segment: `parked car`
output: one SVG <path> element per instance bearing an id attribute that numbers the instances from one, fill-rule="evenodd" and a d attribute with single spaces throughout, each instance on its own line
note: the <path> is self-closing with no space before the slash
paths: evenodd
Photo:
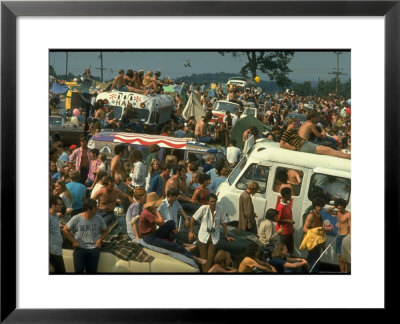
<path id="1" fill-rule="evenodd" d="M 248 84 L 248 78 L 240 76 L 235 76 L 237 77 L 233 77 L 228 80 L 227 85 L 238 85 L 242 87 L 246 87 Z"/>
<path id="2" fill-rule="evenodd" d="M 217 100 L 219 101 L 215 101 L 212 112 L 213 116 L 211 121 L 209 122 L 214 123 L 218 121 L 218 122 L 222 122 L 224 117 L 225 116 L 227 111 L 229 111 L 233 117 L 240 108 L 240 105 L 236 103 L 225 100 Z"/>
<path id="3" fill-rule="evenodd" d="M 51 115 L 53 116 L 49 116 L 49 130 L 50 138 L 54 141 L 58 140 L 62 141 L 64 145 L 68 146 L 74 144 L 79 144 L 80 136 L 84 134 L 84 130 L 83 126 L 78 125 L 71 122 L 66 122 L 64 117 Z"/>

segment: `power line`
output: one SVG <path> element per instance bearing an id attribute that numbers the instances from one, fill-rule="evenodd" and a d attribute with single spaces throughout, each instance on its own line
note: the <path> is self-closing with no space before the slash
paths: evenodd
<path id="1" fill-rule="evenodd" d="M 332 71 L 334 72 L 330 72 L 327 74 L 332 74 L 336 75 L 336 92 L 335 92 L 337 96 L 338 90 L 338 85 L 339 75 L 346 75 L 348 74 L 338 71 L 340 70 L 339 67 L 339 55 L 343 54 L 341 53 L 343 52 L 332 52 L 335 53 L 337 56 L 337 63 L 336 72 Z"/>

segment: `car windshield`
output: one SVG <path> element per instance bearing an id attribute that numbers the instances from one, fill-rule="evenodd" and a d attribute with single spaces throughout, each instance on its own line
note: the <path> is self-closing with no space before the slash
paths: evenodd
<path id="1" fill-rule="evenodd" d="M 247 115 L 256 116 L 256 109 L 254 108 L 248 108 L 247 107 L 246 112 Z"/>
<path id="2" fill-rule="evenodd" d="M 239 107 L 239 105 L 238 104 L 234 104 L 227 102 L 218 102 L 214 110 L 217 111 L 224 111 L 224 112 L 228 111 L 234 115 Z"/>
<path id="3" fill-rule="evenodd" d="M 230 78 L 229 82 L 230 81 L 237 80 L 246 81 L 246 78 L 244 77 L 239 76 L 237 77 Z"/>
<path id="4" fill-rule="evenodd" d="M 52 116 L 50 116 L 49 119 L 49 124 L 52 126 L 62 126 L 62 117 Z"/>

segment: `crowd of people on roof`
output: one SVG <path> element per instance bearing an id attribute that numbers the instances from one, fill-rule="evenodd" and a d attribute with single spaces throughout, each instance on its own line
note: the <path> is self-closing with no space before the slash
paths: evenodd
<path id="1" fill-rule="evenodd" d="M 72 243 L 74 250 L 74 264 L 76 273 L 95 273 L 97 269 L 102 241 L 108 236 L 108 227 L 112 224 L 115 208 L 121 205 L 126 213 L 127 232 L 131 240 L 143 239 L 146 243 L 182 254 L 194 260 L 203 272 L 252 272 L 256 267 L 259 271 L 272 272 L 305 271 L 308 266 L 307 260 L 292 257 L 292 241 L 282 235 L 282 231 L 290 234 L 290 225 L 283 222 L 272 224 L 283 217 L 290 217 L 290 210 L 268 210 L 264 220 L 258 228 L 243 226 L 243 230 L 251 231 L 262 239 L 265 249 L 261 252 L 252 245 L 248 247 L 247 255 L 235 270 L 229 252 L 215 249 L 220 238 L 219 226 L 223 228 L 224 237 L 228 242 L 235 240 L 227 232 L 227 220 L 218 202 L 218 186 L 226 180 L 232 169 L 238 162 L 242 152 L 231 137 L 230 131 L 240 119 L 243 110 L 239 109 L 233 116 L 227 112 L 222 122 L 211 123 L 213 104 L 216 100 L 226 100 L 241 104 L 250 101 L 265 112 L 261 122 L 271 127 L 271 131 L 263 132 L 253 125 L 243 132 L 243 143 L 251 136 L 277 142 L 285 149 L 349 158 L 351 154 L 343 153 L 343 149 L 351 150 L 351 109 L 346 99 L 334 96 L 326 98 L 300 96 L 288 91 L 268 95 L 253 87 L 227 86 L 217 83 L 212 90 L 205 84 L 195 86 L 182 81 L 175 96 L 176 110 L 172 113 L 170 121 L 163 126 L 160 135 L 181 138 L 191 138 L 204 143 L 217 144 L 222 147 L 227 159 L 226 163 L 216 162 L 213 155 L 208 155 L 200 172 L 196 159 L 184 161 L 173 155 L 168 155 L 163 161 L 159 160 L 159 146 L 152 145 L 147 156 L 138 150 L 130 152 L 128 163 L 124 163 L 123 158 L 127 152 L 127 147 L 122 144 L 115 147 L 111 162 L 99 150 L 87 148 L 88 137 L 82 135 L 79 143 L 66 147 L 58 137 L 50 146 L 49 183 L 50 205 L 49 214 L 50 254 L 51 272 L 65 273 L 62 252 L 63 237 Z M 113 116 L 113 107 L 105 105 L 102 100 L 95 101 L 95 92 L 90 113 L 89 137 L 108 127 L 144 133 L 143 125 L 135 118 L 135 109 L 127 109 L 119 120 Z M 168 83 L 175 84 L 170 80 L 160 82 L 158 73 L 128 70 L 126 74 L 122 69 L 107 90 L 133 91 L 147 95 L 162 93 L 162 85 Z M 182 111 L 190 93 L 199 97 L 205 115 L 197 122 L 194 117 L 183 118 Z M 241 206 L 244 213 L 251 213 L 252 205 L 250 196 L 254 190 L 250 185 L 245 192 Z M 189 232 L 187 244 L 177 239 L 182 228 Z M 289 113 L 303 115 L 306 120 L 298 129 L 299 121 Z M 198 234 L 193 233 L 196 220 L 201 224 Z M 192 253 L 197 244 L 199 249 L 199 257 Z M 346 214 L 345 205 L 341 202 L 342 214 Z M 313 208 L 317 211 L 319 202 L 313 202 Z M 60 226 L 61 218 L 67 225 Z M 178 226 L 182 219 L 183 226 Z"/>

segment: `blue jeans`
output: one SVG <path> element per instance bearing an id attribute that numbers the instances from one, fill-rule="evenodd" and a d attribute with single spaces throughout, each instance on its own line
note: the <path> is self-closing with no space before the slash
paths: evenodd
<path id="1" fill-rule="evenodd" d="M 74 263 L 75 273 L 84 273 L 85 269 L 87 273 L 97 273 L 97 269 L 99 261 L 100 255 L 100 249 L 98 248 L 90 249 L 78 248 L 73 251 L 73 257 Z"/>
<path id="2" fill-rule="evenodd" d="M 330 143 L 331 144 L 330 147 L 336 150 L 338 149 L 338 145 L 336 140 L 332 137 L 327 136 L 322 139 L 320 139 L 317 137 L 314 142 L 314 143 L 322 145 L 324 145 L 324 141 L 325 142 L 325 146 L 329 146 L 326 144 Z"/>
<path id="3" fill-rule="evenodd" d="M 110 224 L 114 217 L 114 211 L 108 211 L 99 209 L 96 214 L 98 216 L 102 217 L 104 221 L 107 226 L 110 225 Z"/>
<path id="4" fill-rule="evenodd" d="M 214 140 L 210 137 L 209 136 L 205 137 L 200 137 L 198 138 L 200 142 L 206 143 L 210 143 Z"/>
<path id="5" fill-rule="evenodd" d="M 191 259 L 193 258 L 192 254 L 186 250 L 182 244 L 170 241 L 165 239 L 170 239 L 170 231 L 175 228 L 175 221 L 167 221 L 164 225 L 159 228 L 155 234 L 149 234 L 143 237 L 145 243 L 166 249 L 175 252 L 180 253 Z"/>
<path id="6" fill-rule="evenodd" d="M 186 202 L 180 201 L 179 202 L 185 212 L 189 214 L 189 215 L 193 215 L 201 206 L 201 205 L 194 204 L 190 202 Z"/>
<path id="7" fill-rule="evenodd" d="M 122 87 L 116 88 L 118 91 L 128 92 L 129 91 L 127 87 L 124 85 L 120 86 Z"/>
<path id="8" fill-rule="evenodd" d="M 303 273 L 303 271 L 301 267 L 297 267 L 299 268 L 286 268 L 284 271 L 284 273 Z M 291 262 L 294 263 L 298 263 L 298 261 L 293 261 L 295 262 Z"/>
<path id="9" fill-rule="evenodd" d="M 309 266 L 310 271 L 316 261 L 320 257 L 323 244 L 320 244 L 318 245 L 308 252 L 307 260 L 309 265 Z M 312 272 L 313 273 L 318 273 L 319 271 L 319 264 L 317 264 L 314 268 Z"/>

